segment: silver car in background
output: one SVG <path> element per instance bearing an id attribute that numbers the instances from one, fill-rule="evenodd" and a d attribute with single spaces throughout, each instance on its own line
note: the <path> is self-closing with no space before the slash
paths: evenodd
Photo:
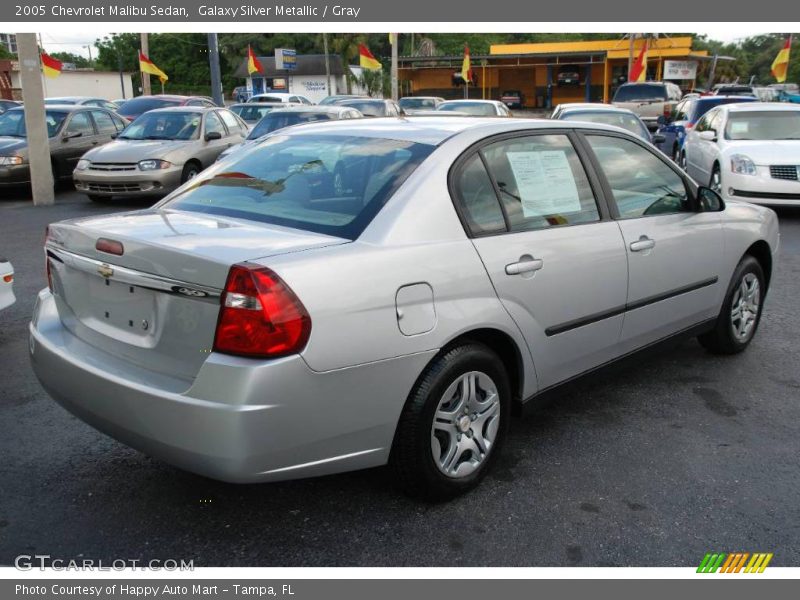
<path id="1" fill-rule="evenodd" d="M 89 151 L 78 162 L 73 174 L 73 181 L 77 190 L 85 193 L 93 201 L 106 201 L 116 196 L 151 196 L 162 197 L 197 175 L 216 160 L 220 153 L 245 139 L 249 131 L 248 125 L 228 109 L 182 106 L 151 110 L 138 117 L 130 124 L 109 144 Z"/>
<path id="2" fill-rule="evenodd" d="M 149 210 L 53 223 L 45 241 L 50 286 L 39 294 L 29 332 L 33 369 L 46 390 L 62 405 L 88 423 L 131 446 L 193 472 L 232 482 L 277 481 L 391 464 L 398 482 L 409 492 L 427 497 L 447 498 L 476 486 L 496 461 L 515 407 L 533 406 L 562 383 L 673 336 L 695 334 L 710 352 L 729 354 L 744 351 L 756 333 L 778 246 L 778 223 L 772 210 L 740 202 L 723 203 L 717 194 L 692 182 L 679 168 L 642 139 L 609 126 L 541 120 L 412 117 L 401 119 L 361 119 L 300 125 L 275 134 L 205 171 Z"/>
<path id="3" fill-rule="evenodd" d="M 491 100 L 466 100 L 451 100 L 440 103 L 434 110 L 444 112 L 449 112 L 453 111 L 464 114 L 481 117 L 510 117 L 513 115 L 506 105 L 499 101 Z"/>

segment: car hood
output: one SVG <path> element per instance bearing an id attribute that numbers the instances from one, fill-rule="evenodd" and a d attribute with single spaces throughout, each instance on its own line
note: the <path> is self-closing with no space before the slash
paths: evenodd
<path id="1" fill-rule="evenodd" d="M 27 141 L 25 138 L 7 137 L 0 137 L 0 155 L 4 156 L 17 155 L 27 149 Z"/>
<path id="2" fill-rule="evenodd" d="M 800 140 L 741 140 L 728 142 L 725 151 L 726 155 L 742 154 L 750 158 L 756 165 L 763 166 L 777 164 L 800 165 Z"/>
<path id="3" fill-rule="evenodd" d="M 173 140 L 116 140 L 88 152 L 84 158 L 97 162 L 130 163 L 137 162 L 144 159 L 164 159 L 173 152 L 186 150 L 198 141 L 196 140 L 187 141 Z"/>

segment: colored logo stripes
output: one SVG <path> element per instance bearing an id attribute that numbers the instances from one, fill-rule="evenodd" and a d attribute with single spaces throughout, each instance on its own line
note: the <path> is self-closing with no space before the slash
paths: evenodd
<path id="1" fill-rule="evenodd" d="M 741 572 L 748 573 L 763 573 L 766 568 L 773 557 L 773 553 L 752 553 L 707 553 L 704 557 L 696 572 L 701 573 L 737 573 Z"/>

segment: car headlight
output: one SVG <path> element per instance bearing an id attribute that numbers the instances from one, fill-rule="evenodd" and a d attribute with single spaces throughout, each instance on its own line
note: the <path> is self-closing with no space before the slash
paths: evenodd
<path id="1" fill-rule="evenodd" d="M 81 171 L 85 170 L 89 168 L 92 162 L 86 159 L 80 159 L 77 164 L 75 168 L 77 170 Z"/>
<path id="2" fill-rule="evenodd" d="M 750 158 L 744 155 L 735 154 L 730 157 L 731 163 L 731 169 L 733 173 L 747 175 L 756 175 L 756 166 Z"/>
<path id="3" fill-rule="evenodd" d="M 20 165 L 23 161 L 22 157 L 18 156 L 4 156 L 0 158 L 0 165 L 3 166 Z"/>
<path id="4" fill-rule="evenodd" d="M 173 165 L 169 162 L 164 160 L 156 159 L 150 159 L 146 160 L 143 160 L 138 163 L 139 170 L 145 171 L 163 169 L 167 169 Z"/>

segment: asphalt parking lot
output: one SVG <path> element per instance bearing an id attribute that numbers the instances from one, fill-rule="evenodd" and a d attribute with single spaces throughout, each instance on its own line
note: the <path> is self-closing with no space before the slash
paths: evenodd
<path id="1" fill-rule="evenodd" d="M 0 195 L 0 251 L 15 265 L 17 304 L 0 314 L 0 564 L 12 564 L 16 555 L 37 553 L 65 559 L 184 559 L 205 566 L 696 566 L 707 551 L 774 552 L 773 566 L 800 565 L 800 323 L 800 210 L 781 210 L 782 252 L 758 334 L 747 353 L 734 357 L 711 357 L 693 339 L 639 364 L 571 385 L 558 402 L 513 424 L 510 439 L 495 472 L 475 492 L 447 504 L 424 505 L 398 494 L 386 469 L 284 483 L 242 486 L 219 483 L 180 471 L 119 444 L 71 416 L 44 393 L 29 367 L 27 328 L 36 292 L 46 284 L 41 249 L 46 224 L 59 219 L 146 207 L 145 202 L 96 206 L 71 190 L 61 190 L 54 207 L 34 208 L 22 192 Z"/>

